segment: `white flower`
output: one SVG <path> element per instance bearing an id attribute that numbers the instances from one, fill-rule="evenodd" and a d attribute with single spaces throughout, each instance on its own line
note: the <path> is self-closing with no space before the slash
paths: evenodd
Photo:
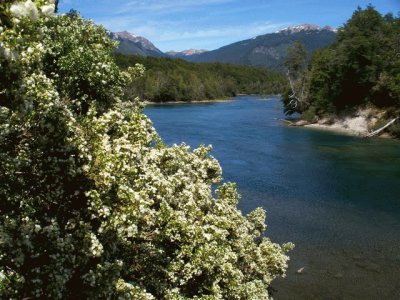
<path id="1" fill-rule="evenodd" d="M 127 235 L 127 237 L 134 237 L 136 234 L 138 230 L 137 231 L 137 226 L 133 224 L 129 226 L 126 231 Z"/>
<path id="2" fill-rule="evenodd" d="M 37 224 L 34 226 L 34 230 L 37 234 L 41 229 L 41 226 Z"/>
<path id="3" fill-rule="evenodd" d="M 2 270 L 0 272 L 0 282 L 5 279 L 6 279 L 6 277 Z"/>
<path id="4" fill-rule="evenodd" d="M 34 21 L 38 20 L 39 16 L 37 8 L 35 2 L 34 4 L 31 0 L 27 0 L 25 3 L 25 7 L 29 17 Z"/>
<path id="5" fill-rule="evenodd" d="M 16 18 L 27 17 L 34 21 L 38 20 L 39 16 L 37 8 L 35 2 L 34 4 L 31 0 L 27 0 L 25 3 L 21 2 L 16 4 L 13 4 L 10 9 L 11 14 Z"/>
<path id="6" fill-rule="evenodd" d="M 43 6 L 42 5 L 41 10 L 42 14 L 46 15 L 50 15 L 49 16 L 54 14 L 55 10 L 55 4 L 51 4 Z"/>
<path id="7" fill-rule="evenodd" d="M 90 235 L 91 240 L 91 244 L 90 248 L 91 254 L 95 257 L 100 257 L 103 251 L 103 247 L 102 245 L 97 238 L 95 234 L 91 233 L 91 237 Z"/>
<path id="8" fill-rule="evenodd" d="M 26 12 L 25 7 L 23 3 L 16 3 L 18 4 L 13 4 L 10 8 L 10 10 L 11 14 L 15 17 L 22 17 L 26 15 Z"/>
<path id="9" fill-rule="evenodd" d="M 0 46 L 0 54 L 2 54 L 7 60 L 11 59 L 12 56 L 11 51 L 9 48 Z"/>

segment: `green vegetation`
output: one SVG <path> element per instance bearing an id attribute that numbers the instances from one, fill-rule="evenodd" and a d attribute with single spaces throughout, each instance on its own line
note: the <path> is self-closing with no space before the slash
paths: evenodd
<path id="1" fill-rule="evenodd" d="M 144 73 L 140 64 L 122 73 L 111 57 L 116 45 L 108 37 L 105 30 L 81 18 L 78 14 L 54 15 L 55 5 L 45 0 L 28 0 L 23 2 L 9 1 L 1 3 L 0 51 L 0 299 L 255 299 L 269 299 L 268 288 L 274 278 L 284 275 L 289 258 L 285 254 L 292 244 L 281 246 L 264 237 L 265 211 L 259 208 L 244 217 L 236 207 L 239 196 L 233 183 L 221 184 L 221 169 L 216 159 L 209 155 L 211 148 L 203 146 L 193 150 L 184 144 L 168 147 L 160 139 L 149 120 L 135 103 L 124 101 L 125 84 Z M 211 192 L 214 184 L 218 184 L 216 196 Z"/>
<path id="2" fill-rule="evenodd" d="M 300 42 L 296 42 L 292 47 L 288 49 L 288 52 L 285 64 L 287 71 L 287 76 L 289 83 L 290 89 L 287 93 L 283 98 L 284 110 L 286 114 L 292 114 L 295 112 L 303 111 L 307 106 L 307 85 L 306 87 L 307 79 L 306 73 L 307 67 L 307 56 L 306 51 L 304 47 Z"/>
<path id="3" fill-rule="evenodd" d="M 298 94 L 296 87 L 287 92 L 283 99 L 285 110 L 289 115 L 295 112 L 303 113 L 309 117 L 313 116 L 337 115 L 346 111 L 350 112 L 360 107 L 368 105 L 386 109 L 391 108 L 391 112 L 400 110 L 400 17 L 395 17 L 391 14 L 384 16 L 380 15 L 371 5 L 364 9 L 358 8 L 354 13 L 351 19 L 339 30 L 336 42 L 330 46 L 315 53 L 309 66 L 302 71 L 300 77 L 304 78 L 305 91 L 303 99 L 295 99 Z M 293 62 L 287 61 L 289 69 L 295 67 Z M 301 53 L 297 57 L 301 59 Z"/>
<path id="4" fill-rule="evenodd" d="M 286 86 L 286 81 L 284 76 L 280 74 L 267 71 L 259 68 L 218 63 L 191 63 L 180 59 L 158 58 L 153 57 L 131 56 L 116 54 L 116 62 L 124 69 L 137 63 L 144 65 L 146 69 L 146 73 L 143 77 L 136 80 L 128 86 L 126 91 L 129 96 L 138 96 L 142 99 L 155 102 L 174 101 L 187 101 L 228 98 L 240 94 L 277 94 L 282 92 Z"/>

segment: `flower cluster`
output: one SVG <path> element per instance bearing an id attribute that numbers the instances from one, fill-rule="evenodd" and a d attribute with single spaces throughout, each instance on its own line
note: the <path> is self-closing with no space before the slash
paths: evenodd
<path id="1" fill-rule="evenodd" d="M 34 3 L 30 0 L 29 0 L 25 2 L 20 2 L 12 5 L 10 9 L 11 14 L 16 18 L 28 18 L 33 21 L 37 21 L 39 18 L 39 12 L 35 3 Z"/>
<path id="2" fill-rule="evenodd" d="M 110 56 L 116 44 L 109 40 L 104 29 L 75 15 L 58 16 L 52 14 L 54 2 L 26 0 L 8 5 L 7 12 L 13 23 L 0 32 L 0 192 L 0 298 L 99 299 L 268 299 L 268 286 L 275 277 L 284 275 L 288 260 L 286 253 L 292 244 L 280 246 L 263 237 L 265 226 L 265 212 L 260 208 L 245 216 L 236 208 L 239 198 L 235 185 L 231 183 L 219 185 L 215 195 L 211 189 L 220 183 L 222 172 L 217 160 L 210 155 L 211 146 L 192 149 L 186 144 L 166 146 L 140 108 L 133 101 L 124 101 L 123 85 L 144 73 L 140 65 L 121 73 Z"/>

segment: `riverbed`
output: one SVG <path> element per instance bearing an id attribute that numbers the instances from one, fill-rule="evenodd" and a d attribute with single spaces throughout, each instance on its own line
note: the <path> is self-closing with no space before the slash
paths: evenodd
<path id="1" fill-rule="evenodd" d="M 272 286 L 276 290 L 273 299 L 400 299 L 400 204 L 400 142 L 395 140 L 367 139 L 301 127 L 288 127 L 280 120 L 284 118 L 279 97 L 268 96 L 269 101 L 261 101 L 259 96 L 241 96 L 230 102 L 212 103 L 149 105 L 144 109 L 162 138 L 168 144 L 184 142 L 194 147 L 203 144 L 213 144 L 212 155 L 218 159 L 223 169 L 224 180 L 236 182 L 242 195 L 239 207 L 245 214 L 261 205 L 267 212 L 267 236 L 277 243 L 291 241 L 297 246 L 290 254 L 291 259 L 286 278 L 274 281 Z"/>

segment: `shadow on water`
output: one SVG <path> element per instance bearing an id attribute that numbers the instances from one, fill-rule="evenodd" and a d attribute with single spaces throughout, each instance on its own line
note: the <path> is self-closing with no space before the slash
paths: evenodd
<path id="1" fill-rule="evenodd" d="M 276 290 L 275 299 L 400 299 L 400 196 L 400 142 L 380 139 L 364 139 L 322 131 L 284 126 L 279 120 L 284 118 L 278 97 L 271 101 L 257 101 L 257 97 L 238 97 L 236 102 L 218 103 L 150 106 L 144 110 L 151 119 L 162 138 L 169 144 L 184 142 L 194 147 L 203 144 L 213 144 L 213 155 L 219 160 L 224 172 L 224 180 L 237 182 L 242 197 L 239 207 L 245 214 L 260 205 L 267 210 L 268 236 L 277 242 L 293 241 L 297 247 L 291 254 L 291 262 L 286 279 L 274 281 L 273 286 Z M 300 268 L 304 268 L 302 273 L 296 273 Z"/>

